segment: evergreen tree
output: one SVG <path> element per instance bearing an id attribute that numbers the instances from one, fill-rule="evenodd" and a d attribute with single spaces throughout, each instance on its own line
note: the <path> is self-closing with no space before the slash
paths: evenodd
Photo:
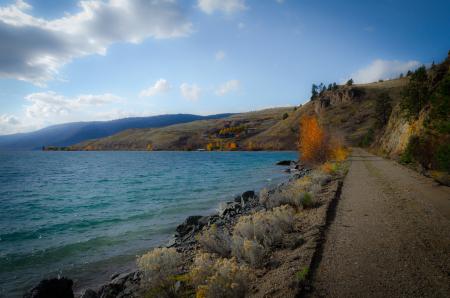
<path id="1" fill-rule="evenodd" d="M 375 110 L 376 114 L 377 124 L 378 127 L 382 127 L 387 124 L 388 121 L 392 110 L 392 108 L 391 104 L 392 100 L 388 93 L 383 93 L 377 97 L 376 101 Z"/>
<path id="2" fill-rule="evenodd" d="M 409 83 L 405 88 L 403 92 L 403 97 L 401 105 L 406 112 L 409 117 L 415 117 L 419 114 L 422 109 L 428 102 L 429 98 L 428 77 L 427 72 L 425 66 L 421 66 L 423 67 L 418 68 L 415 72 L 411 74 Z"/>
<path id="3" fill-rule="evenodd" d="M 311 95 L 311 100 L 314 100 L 318 95 L 318 86 L 316 84 L 312 84 Z"/>
<path id="4" fill-rule="evenodd" d="M 353 79 L 351 79 L 353 78 L 349 79 L 346 83 L 347 86 L 352 86 L 353 84 Z"/>

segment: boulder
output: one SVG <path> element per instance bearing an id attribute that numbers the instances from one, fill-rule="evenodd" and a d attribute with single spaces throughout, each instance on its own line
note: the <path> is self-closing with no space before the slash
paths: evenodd
<path id="1" fill-rule="evenodd" d="M 241 195 L 237 195 L 236 197 L 235 195 L 234 202 L 240 203 L 242 198 Z"/>
<path id="2" fill-rule="evenodd" d="M 183 223 L 176 228 L 176 230 L 179 236 L 182 237 L 191 232 L 197 230 L 203 226 L 200 226 L 199 228 L 199 222 L 202 217 L 203 216 L 189 216 Z"/>
<path id="3" fill-rule="evenodd" d="M 62 277 L 64 278 L 59 278 L 47 279 L 43 280 L 35 287 L 30 291 L 23 296 L 25 298 L 74 298 L 74 295 L 72 287 L 74 282 L 70 279 Z"/>
<path id="4" fill-rule="evenodd" d="M 82 298 L 99 298 L 98 294 L 93 290 L 92 289 L 89 289 L 85 290 L 81 297 Z"/>
<path id="5" fill-rule="evenodd" d="M 295 161 L 289 160 L 284 160 L 277 162 L 276 165 L 285 166 L 289 166 L 292 164 L 290 163 L 295 163 Z"/>
<path id="6" fill-rule="evenodd" d="M 252 189 L 252 191 L 248 191 L 244 192 L 241 196 L 243 201 L 245 202 L 249 201 L 247 200 L 255 197 L 255 193 Z"/>
<path id="7" fill-rule="evenodd" d="M 238 213 L 239 213 L 242 208 L 240 203 L 234 202 L 230 202 L 226 204 L 226 205 L 221 211 L 219 215 L 220 217 L 233 216 Z"/>

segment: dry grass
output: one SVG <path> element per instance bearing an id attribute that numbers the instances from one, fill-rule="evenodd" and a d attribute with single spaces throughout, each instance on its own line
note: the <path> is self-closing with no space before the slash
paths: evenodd
<path id="1" fill-rule="evenodd" d="M 171 297 L 175 292 L 175 288 L 176 276 L 179 272 L 179 267 L 182 260 L 182 255 L 175 250 L 175 248 L 156 248 L 138 258 L 137 263 L 138 267 L 143 273 L 142 285 L 145 290 L 150 290 L 154 293 L 158 293 L 158 296 L 165 297 Z"/>
<path id="2" fill-rule="evenodd" d="M 216 253 L 224 257 L 228 257 L 231 252 L 231 238 L 229 234 L 221 228 L 219 228 L 214 224 L 208 228 L 203 230 L 197 237 L 197 239 L 203 249 L 208 252 L 212 253 Z"/>
<path id="3" fill-rule="evenodd" d="M 284 205 L 269 211 L 261 211 L 248 216 L 241 217 L 235 226 L 233 231 L 232 242 L 232 255 L 250 264 L 254 267 L 259 267 L 263 265 L 264 258 L 271 248 L 280 244 L 284 234 L 292 231 L 294 227 L 294 219 L 295 212 L 293 208 L 287 205 Z"/>
<path id="4" fill-rule="evenodd" d="M 244 297 L 248 291 L 248 287 L 251 276 L 251 272 L 246 266 L 238 264 L 235 258 L 230 259 L 218 258 L 215 255 L 207 253 L 201 253 L 196 255 L 190 274 L 190 279 L 196 289 L 196 297 L 215 298 L 223 298 Z"/>

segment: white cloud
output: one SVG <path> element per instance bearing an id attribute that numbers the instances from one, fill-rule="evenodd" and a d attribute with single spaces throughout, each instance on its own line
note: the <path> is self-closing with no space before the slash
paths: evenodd
<path id="1" fill-rule="evenodd" d="M 219 86 L 215 93 L 219 96 L 223 96 L 231 92 L 236 91 L 238 90 L 240 86 L 240 82 L 237 80 L 232 80 L 228 81 Z"/>
<path id="2" fill-rule="evenodd" d="M 73 98 L 69 98 L 51 91 L 43 92 L 29 94 L 24 98 L 31 103 L 25 106 L 25 115 L 28 117 L 40 120 L 44 120 L 50 118 L 57 118 L 61 116 L 66 116 L 75 111 L 95 106 L 100 106 L 120 101 L 120 97 L 107 93 L 99 95 L 93 95 L 89 94 L 85 95 L 79 95 Z"/>
<path id="3" fill-rule="evenodd" d="M 208 14 L 211 14 L 217 11 L 224 12 L 222 13 L 230 14 L 235 12 L 244 10 L 247 8 L 245 4 L 245 0 L 198 0 L 198 7 L 204 12 Z"/>
<path id="4" fill-rule="evenodd" d="M 0 134 L 7 134 L 14 133 L 20 131 L 20 127 L 21 123 L 19 119 L 13 115 L 9 115 L 3 114 L 4 115 L 0 115 Z"/>
<path id="5" fill-rule="evenodd" d="M 151 86 L 148 88 L 141 91 L 139 95 L 141 97 L 151 97 L 161 93 L 165 93 L 169 91 L 171 89 L 170 85 L 168 81 L 164 79 L 159 79 L 159 80 L 155 82 L 153 86 Z"/>
<path id="6" fill-rule="evenodd" d="M 351 75 L 355 83 L 368 83 L 377 81 L 381 79 L 388 79 L 397 77 L 401 73 L 405 73 L 409 70 L 412 70 L 417 68 L 422 64 L 418 61 L 410 61 L 386 60 L 378 59 L 373 61 L 370 65 L 359 70 Z"/>
<path id="7" fill-rule="evenodd" d="M 201 89 L 195 84 L 190 85 L 186 83 L 182 83 L 180 87 L 180 90 L 183 97 L 191 101 L 196 101 L 200 98 L 201 94 Z"/>
<path id="8" fill-rule="evenodd" d="M 223 60 L 226 56 L 226 53 L 224 51 L 220 50 L 217 53 L 216 51 L 215 58 L 215 59 L 219 61 Z"/>
<path id="9" fill-rule="evenodd" d="M 78 57 L 94 54 L 104 55 L 111 44 L 119 42 L 139 43 L 147 38 L 172 38 L 186 36 L 192 32 L 192 23 L 187 21 L 181 8 L 175 0 L 111 0 L 105 1 L 91 0 L 79 1 L 81 11 L 74 14 L 68 14 L 61 18 L 50 20 L 41 19 L 30 14 L 31 6 L 22 0 L 18 0 L 15 4 L 0 7 L 0 38 L 5 46 L 0 47 L 0 78 L 12 78 L 31 82 L 37 85 L 45 85 L 45 82 L 55 78 L 63 65 Z"/>

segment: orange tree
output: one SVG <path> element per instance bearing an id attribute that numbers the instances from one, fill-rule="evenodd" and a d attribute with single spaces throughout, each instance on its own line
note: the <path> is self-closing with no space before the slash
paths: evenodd
<path id="1" fill-rule="evenodd" d="M 314 165 L 322 163 L 326 161 L 328 157 L 330 151 L 329 146 L 328 137 L 325 131 L 320 125 L 316 116 L 303 116 L 300 121 L 299 149 L 300 155 L 300 159 L 305 163 L 310 165 Z"/>

